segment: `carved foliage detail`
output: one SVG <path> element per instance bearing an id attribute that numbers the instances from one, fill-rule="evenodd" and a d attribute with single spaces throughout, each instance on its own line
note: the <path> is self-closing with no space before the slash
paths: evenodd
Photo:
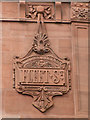
<path id="1" fill-rule="evenodd" d="M 49 43 L 48 36 L 44 33 L 37 33 L 34 37 L 33 50 L 38 53 L 41 54 L 47 53 L 49 50 L 48 51 Z"/>
<path id="2" fill-rule="evenodd" d="M 44 112 L 53 105 L 52 97 L 48 95 L 48 92 L 43 88 L 41 88 L 40 91 L 39 95 L 37 96 L 39 97 L 34 97 L 34 100 L 33 105 L 37 108 L 42 112 Z"/>

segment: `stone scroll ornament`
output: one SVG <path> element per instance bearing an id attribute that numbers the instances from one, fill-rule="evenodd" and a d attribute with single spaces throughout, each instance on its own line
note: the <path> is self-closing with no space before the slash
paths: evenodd
<path id="1" fill-rule="evenodd" d="M 44 112 L 52 106 L 53 106 L 53 97 L 59 95 L 61 96 L 67 93 L 68 93 L 71 88 L 71 72 L 70 61 L 68 58 L 64 58 L 64 59 L 58 57 L 51 48 L 50 46 L 49 39 L 46 32 L 46 28 L 45 27 L 43 18 L 44 8 L 43 6 L 38 6 L 37 9 L 38 18 L 37 27 L 37 32 L 34 37 L 32 48 L 30 50 L 25 56 L 21 58 L 16 56 L 14 59 L 13 77 L 14 83 L 14 87 L 18 93 L 20 93 L 23 95 L 28 95 L 33 97 L 33 106 L 35 107 L 42 112 Z"/>

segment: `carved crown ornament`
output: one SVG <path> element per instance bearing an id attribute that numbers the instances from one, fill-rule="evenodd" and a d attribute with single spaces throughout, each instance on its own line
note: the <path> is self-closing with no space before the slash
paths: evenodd
<path id="1" fill-rule="evenodd" d="M 53 97 L 59 95 L 61 96 L 67 93 L 68 93 L 71 88 L 71 66 L 70 59 L 68 58 L 59 58 L 54 52 L 51 48 L 50 45 L 49 40 L 44 23 L 44 11 L 46 8 L 44 10 L 44 6 L 38 6 L 37 9 L 37 18 L 38 16 L 37 23 L 37 31 L 35 35 L 34 36 L 32 47 L 29 51 L 25 56 L 21 58 L 16 56 L 14 59 L 13 69 L 13 73 L 14 87 L 17 92 L 22 94 L 23 95 L 28 95 L 33 97 L 33 106 L 37 108 L 39 111 L 44 112 L 52 106 L 53 106 Z"/>

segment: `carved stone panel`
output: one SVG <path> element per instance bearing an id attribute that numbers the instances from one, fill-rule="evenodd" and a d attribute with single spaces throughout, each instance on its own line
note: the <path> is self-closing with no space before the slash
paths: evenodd
<path id="1" fill-rule="evenodd" d="M 0 43 L 2 47 L 2 53 L 1 51 L 2 61 L 2 72 L 1 76 L 2 80 L 2 118 L 21 118 L 49 119 L 47 118 L 56 119 L 66 119 L 73 118 L 71 119 L 77 118 L 84 119 L 88 118 L 88 53 L 88 41 L 89 19 L 88 21 L 89 13 L 89 8 L 88 3 L 84 2 L 65 2 L 61 1 L 50 2 L 50 0 L 46 3 L 46 2 L 39 3 L 33 2 L 36 0 L 30 0 L 30 3 L 26 0 L 21 0 L 17 2 L 8 2 L 4 0 L 4 2 L 0 2 L 2 7 L 1 26 L 1 31 L 3 32 L 2 36 L 2 40 Z M 44 11 L 46 7 L 48 7 L 48 11 Z M 47 16 L 45 16 L 45 12 L 48 12 Z M 49 17 L 49 15 L 52 16 L 54 17 Z"/>
<path id="2" fill-rule="evenodd" d="M 53 105 L 52 97 L 58 95 L 62 95 L 67 93 L 71 88 L 71 84 L 70 69 L 70 61 L 68 60 L 57 58 L 57 56 L 53 56 L 51 53 L 50 55 L 46 56 L 48 55 L 42 56 L 44 55 L 39 56 L 35 55 L 36 56 L 30 56 L 20 59 L 21 58 L 16 58 L 15 61 L 14 66 L 15 64 L 14 73 L 14 83 L 15 81 L 14 85 L 16 90 L 20 93 L 30 95 L 35 98 L 34 99 L 33 105 L 41 111 L 41 112 L 45 112 L 47 109 Z"/>
<path id="3" fill-rule="evenodd" d="M 38 19 L 37 28 L 37 32 L 34 37 L 32 48 L 30 50 L 25 56 L 21 58 L 19 57 L 15 57 L 14 60 L 14 70 L 13 68 L 14 74 L 14 86 L 17 92 L 28 95 L 32 96 L 34 98 L 33 105 L 34 106 L 42 112 L 44 112 L 53 105 L 53 101 L 52 99 L 54 96 L 67 94 L 71 88 L 71 70 L 70 59 L 68 58 L 63 58 L 63 59 L 58 57 L 51 48 L 50 45 L 48 35 L 47 35 L 44 23 L 43 18 L 45 18 L 43 14 L 44 14 L 44 7 L 40 6 L 38 6 L 37 8 L 36 6 L 38 12 L 37 13 Z M 32 7 L 30 8 L 34 10 Z"/>
<path id="4" fill-rule="evenodd" d="M 81 20 L 88 21 L 88 14 L 89 16 L 88 12 L 89 8 L 89 4 L 87 3 L 79 3 L 77 2 L 75 3 L 76 2 L 72 3 L 72 14 L 71 19 L 74 20 Z"/>
<path id="5" fill-rule="evenodd" d="M 49 4 L 43 3 L 33 3 L 27 2 L 26 5 L 26 10 L 25 17 L 30 19 L 33 20 L 37 20 L 38 16 L 38 12 L 41 13 L 39 12 L 43 11 L 43 16 L 45 20 L 54 20 L 55 16 L 55 11 L 54 4 L 52 3 L 47 3 Z M 38 7 L 39 6 L 41 7 Z"/>

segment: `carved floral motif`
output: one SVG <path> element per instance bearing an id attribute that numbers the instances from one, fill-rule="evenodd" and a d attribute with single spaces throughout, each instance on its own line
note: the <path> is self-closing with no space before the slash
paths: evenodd
<path id="1" fill-rule="evenodd" d="M 82 8 L 72 8 L 72 18 L 74 18 L 79 19 L 88 20 L 88 9 Z"/>
<path id="2" fill-rule="evenodd" d="M 44 33 L 38 33 L 40 34 L 36 34 L 34 37 L 33 50 L 38 53 L 43 54 L 48 52 L 48 49 L 47 49 L 49 45 L 49 41 L 48 36 Z"/>
<path id="3" fill-rule="evenodd" d="M 88 11 L 89 7 L 88 9 L 88 4 L 84 3 L 73 3 L 72 6 L 72 19 L 77 20 L 88 20 Z"/>

